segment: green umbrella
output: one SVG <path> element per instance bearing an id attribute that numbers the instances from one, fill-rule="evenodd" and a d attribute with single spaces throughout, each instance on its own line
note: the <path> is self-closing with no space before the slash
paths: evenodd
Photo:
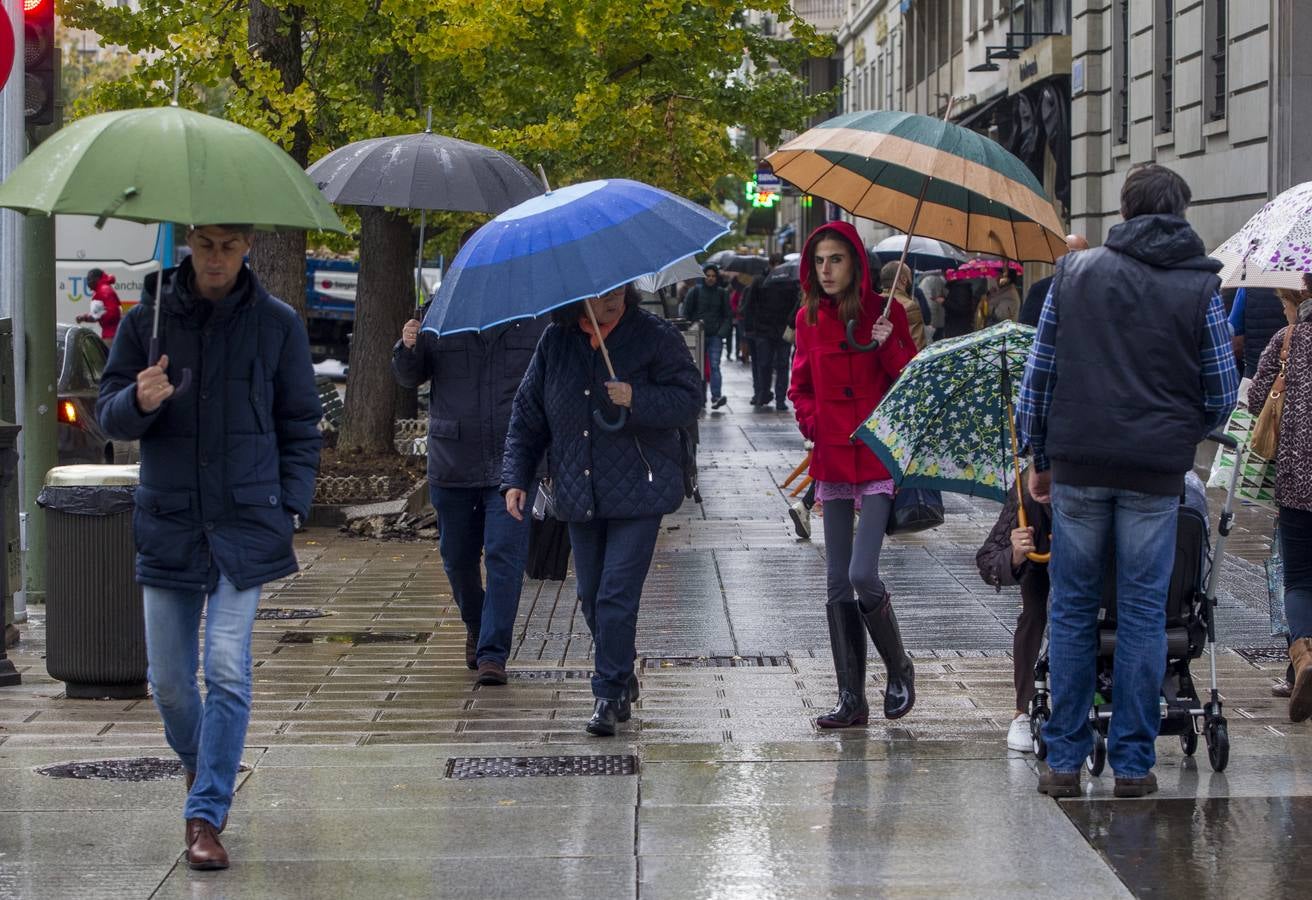
<path id="1" fill-rule="evenodd" d="M 78 214 L 145 222 L 178 222 L 192 225 L 251 224 L 263 230 L 296 229 L 346 230 L 328 201 L 289 155 L 268 139 L 241 125 L 174 106 L 103 113 L 84 118 L 58 131 L 31 153 L 0 186 L 0 206 L 27 213 Z"/>
<path id="2" fill-rule="evenodd" d="M 1016 449 L 1011 427 L 1014 390 L 1020 383 L 1036 330 L 1008 321 L 970 335 L 935 343 L 914 357 L 868 419 L 854 434 L 863 440 L 888 469 L 898 486 L 930 488 L 1005 501 L 1008 472 L 1016 467 Z"/>

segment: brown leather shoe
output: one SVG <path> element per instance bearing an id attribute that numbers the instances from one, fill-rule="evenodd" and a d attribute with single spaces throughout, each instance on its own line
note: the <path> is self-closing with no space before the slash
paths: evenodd
<path id="1" fill-rule="evenodd" d="M 1292 643 L 1289 650 L 1294 677 L 1289 706 L 1289 717 L 1291 722 L 1302 722 L 1312 716 L 1312 638 L 1302 638 Z"/>
<path id="2" fill-rule="evenodd" d="M 184 773 L 187 791 L 189 795 L 196 777 L 194 772 L 184 769 Z M 217 831 L 221 834 L 226 829 L 226 825 L 228 821 L 228 817 L 226 813 Z"/>
<path id="3" fill-rule="evenodd" d="M 1077 770 L 1073 772 L 1059 772 L 1047 769 L 1040 774 L 1037 791 L 1054 798 L 1062 798 L 1077 797 L 1081 795 L 1080 780 L 1080 772 Z"/>
<path id="4" fill-rule="evenodd" d="M 478 667 L 477 658 L 477 643 L 478 637 L 476 633 L 467 633 L 465 645 L 465 661 L 468 669 L 473 670 Z"/>
<path id="5" fill-rule="evenodd" d="M 186 821 L 187 860 L 189 867 L 194 870 L 210 870 L 225 869 L 229 867 L 229 856 L 219 840 L 217 832 L 212 824 L 203 819 L 193 818 Z"/>
<path id="6" fill-rule="evenodd" d="M 1149 772 L 1145 777 L 1116 777 L 1113 795 L 1118 798 L 1130 798 L 1143 797 L 1158 791 L 1158 785 L 1155 773 Z"/>
<path id="7" fill-rule="evenodd" d="M 481 685 L 494 686 L 507 684 L 508 676 L 503 664 L 494 660 L 489 659 L 478 663 L 478 670 L 477 683 Z"/>

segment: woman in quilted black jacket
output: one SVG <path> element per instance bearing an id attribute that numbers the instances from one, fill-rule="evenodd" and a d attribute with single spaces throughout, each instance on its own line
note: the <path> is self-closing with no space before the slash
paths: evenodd
<path id="1" fill-rule="evenodd" d="M 545 454 L 554 490 L 554 516 L 568 524 L 580 600 L 595 645 L 594 712 L 586 731 L 599 736 L 613 736 L 618 723 L 628 720 L 639 689 L 634 669 L 638 605 L 663 515 L 677 510 L 684 497 L 684 444 L 680 429 L 693 423 L 701 406 L 701 378 L 681 334 L 671 324 L 640 309 L 637 291 L 627 286 L 556 311 L 538 345 L 515 397 L 505 448 L 502 489 L 509 514 L 520 519 L 540 461 Z M 616 432 L 597 426 L 594 411 L 613 423 L 623 408 L 628 421 Z M 600 347 L 604 338 L 617 378 L 610 380 Z M 601 333 L 597 335 L 582 303 L 590 304 Z"/>

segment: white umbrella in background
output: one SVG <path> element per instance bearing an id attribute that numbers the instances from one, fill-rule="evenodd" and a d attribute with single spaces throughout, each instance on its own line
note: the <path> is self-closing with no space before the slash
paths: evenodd
<path id="1" fill-rule="evenodd" d="M 1306 182 L 1285 191 L 1269 202 L 1238 231 L 1211 254 L 1224 264 L 1221 274 L 1223 288 L 1256 287 L 1299 289 L 1303 287 L 1303 273 L 1312 271 L 1312 182 Z"/>
<path id="2" fill-rule="evenodd" d="M 655 273 L 640 277 L 633 282 L 634 286 L 638 291 L 650 294 L 656 294 L 661 288 L 691 279 L 699 279 L 703 277 L 703 270 L 693 257 L 687 257 L 676 262 Z"/>

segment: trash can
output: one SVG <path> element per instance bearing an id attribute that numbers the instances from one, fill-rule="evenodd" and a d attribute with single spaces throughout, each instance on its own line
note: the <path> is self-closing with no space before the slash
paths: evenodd
<path id="1" fill-rule="evenodd" d="M 45 509 L 47 536 L 47 670 L 52 677 L 65 682 L 69 699 L 133 699 L 147 697 L 147 662 L 142 592 L 135 580 L 135 550 L 132 531 L 133 496 L 139 477 L 138 465 L 76 465 L 51 468 L 37 502 Z"/>

